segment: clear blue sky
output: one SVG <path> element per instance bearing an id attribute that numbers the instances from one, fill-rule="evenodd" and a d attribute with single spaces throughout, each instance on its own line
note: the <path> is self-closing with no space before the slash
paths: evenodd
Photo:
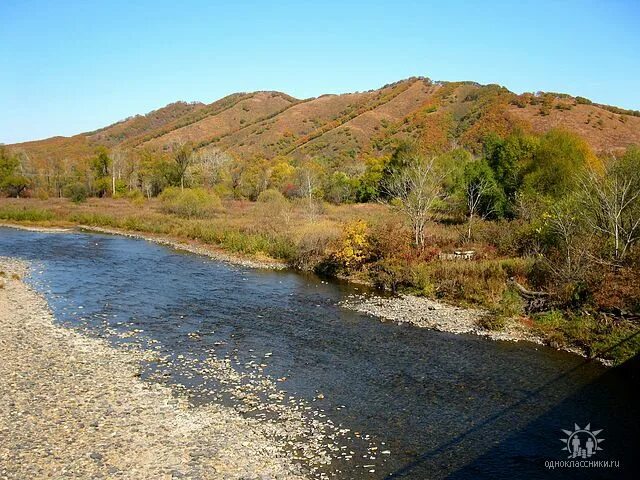
<path id="1" fill-rule="evenodd" d="M 499 83 L 516 92 L 544 90 L 564 92 L 627 108 L 640 109 L 640 0 L 563 1 L 559 0 L 450 2 L 444 1 L 299 1 L 283 2 L 229 1 L 58 1 L 0 0 L 0 142 L 6 143 L 89 131 L 137 113 L 144 113 L 176 100 L 209 102 L 235 91 L 279 90 L 301 98 L 322 94 L 366 90 L 410 76 L 425 76 L 439 80 L 473 80 L 483 83 Z"/>

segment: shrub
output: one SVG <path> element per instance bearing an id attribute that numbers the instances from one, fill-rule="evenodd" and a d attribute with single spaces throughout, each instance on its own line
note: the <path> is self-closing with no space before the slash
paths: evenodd
<path id="1" fill-rule="evenodd" d="M 85 185 L 81 182 L 76 182 L 66 186 L 64 189 L 64 196 L 76 203 L 80 203 L 85 201 L 88 195 L 88 191 Z"/>
<path id="2" fill-rule="evenodd" d="M 362 220 L 358 220 L 345 225 L 339 243 L 338 241 L 336 250 L 332 254 L 340 265 L 347 270 L 360 268 L 366 260 L 370 257 L 371 247 L 368 232 L 368 224 Z"/>
<path id="3" fill-rule="evenodd" d="M 338 238 L 339 232 L 324 225 L 320 224 L 310 224 L 302 233 L 299 239 L 296 243 L 296 248 L 295 257 L 290 260 L 291 266 L 304 270 L 312 270 L 327 258 L 326 250 L 328 246 Z"/>
<path id="4" fill-rule="evenodd" d="M 160 196 L 163 211 L 169 213 L 188 218 L 200 218 L 210 216 L 222 207 L 221 201 L 216 195 L 202 188 L 188 189 L 181 190 L 176 187 L 169 187 L 162 192 Z"/>
<path id="5" fill-rule="evenodd" d="M 43 209 L 31 209 L 21 208 L 23 209 L 6 207 L 0 210 L 0 219 L 4 220 L 23 221 L 30 221 L 34 222 L 50 220 L 54 218 L 53 212 Z"/>
<path id="6" fill-rule="evenodd" d="M 273 189 L 267 189 L 259 194 L 257 198 L 257 202 L 264 203 L 278 203 L 282 202 L 286 200 L 284 196 L 280 191 Z"/>
<path id="7" fill-rule="evenodd" d="M 518 293 L 513 288 L 509 288 L 503 291 L 501 299 L 497 303 L 495 307 L 491 309 L 491 316 L 494 317 L 494 323 L 497 318 L 504 320 L 510 318 L 516 317 L 522 314 L 524 309 L 524 302 Z"/>
<path id="8" fill-rule="evenodd" d="M 435 295 L 436 290 L 436 286 L 433 282 L 432 277 L 431 270 L 427 264 L 423 263 L 419 263 L 411 269 L 411 281 L 413 285 L 413 293 L 417 295 L 427 296 L 430 297 Z"/>
<path id="9" fill-rule="evenodd" d="M 492 314 L 488 314 L 483 316 L 479 319 L 478 324 L 483 328 L 487 330 L 496 331 L 501 330 L 505 327 L 506 321 L 504 316 Z"/>
<path id="10" fill-rule="evenodd" d="M 374 285 L 378 288 L 390 290 L 395 293 L 402 288 L 407 287 L 412 285 L 412 280 L 410 268 L 406 262 L 397 258 L 385 258 L 373 264 L 370 271 L 370 276 Z"/>

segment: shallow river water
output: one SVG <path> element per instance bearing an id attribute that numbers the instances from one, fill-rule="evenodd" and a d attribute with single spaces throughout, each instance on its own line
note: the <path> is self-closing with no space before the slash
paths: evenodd
<path id="1" fill-rule="evenodd" d="M 29 282 L 46 296 L 59 323 L 120 344 L 131 344 L 157 352 L 161 360 L 144 365 L 143 378 L 169 384 L 187 394 L 193 403 L 222 402 L 248 414 L 277 421 L 279 411 L 262 408 L 272 400 L 266 397 L 249 405 L 237 385 L 274 385 L 274 402 L 294 406 L 309 419 L 329 424 L 340 432 L 335 439 L 333 464 L 320 469 L 338 479 L 431 478 L 623 478 L 636 474 L 635 451 L 640 442 L 637 368 L 607 368 L 574 355 L 527 343 L 497 342 L 470 335 L 456 335 L 388 323 L 341 308 L 337 302 L 364 289 L 292 272 L 264 271 L 238 267 L 139 240 L 99 234 L 47 234 L 0 228 L 0 255 L 28 259 L 35 266 Z M 566 460 L 569 454 L 560 440 L 576 425 L 601 430 L 602 448 L 590 460 L 618 460 L 620 468 L 545 468 L 545 462 Z M 233 382 L 221 382 L 204 367 L 212 359 L 238 373 Z"/>

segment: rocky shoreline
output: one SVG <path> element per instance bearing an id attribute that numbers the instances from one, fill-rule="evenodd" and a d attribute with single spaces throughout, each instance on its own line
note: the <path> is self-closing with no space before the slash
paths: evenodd
<path id="1" fill-rule="evenodd" d="M 31 231 L 47 233 L 68 233 L 76 231 L 81 231 L 108 234 L 149 241 L 183 251 L 205 256 L 215 260 L 248 268 L 260 269 L 281 270 L 286 269 L 287 265 L 281 262 L 269 259 L 256 259 L 228 253 L 209 245 L 205 245 L 196 241 L 188 242 L 175 240 L 167 236 L 144 233 L 136 233 L 118 229 L 84 225 L 79 225 L 71 228 L 49 227 L 35 226 L 11 223 L 0 223 L 0 227 L 12 228 Z"/>
<path id="2" fill-rule="evenodd" d="M 289 436 L 285 426 L 245 418 L 231 408 L 218 405 L 194 407 L 167 387 L 139 379 L 141 361 L 145 360 L 145 352 L 117 349 L 102 341 L 56 325 L 45 300 L 21 280 L 28 272 L 27 263 L 0 257 L 0 388 L 0 479 L 52 478 L 195 479 L 308 479 L 302 466 L 294 460 L 282 440 Z"/>
<path id="3" fill-rule="evenodd" d="M 502 330 L 489 330 L 481 326 L 479 320 L 488 312 L 481 310 L 453 306 L 414 295 L 403 295 L 391 297 L 353 295 L 341 303 L 343 307 L 373 316 L 382 320 L 411 324 L 419 327 L 457 334 L 474 334 L 494 340 L 513 341 L 525 341 L 547 346 L 586 357 L 586 353 L 576 347 L 549 345 L 546 340 L 515 319 L 510 319 Z M 80 225 L 75 230 L 126 236 L 149 241 L 192 253 L 207 256 L 213 259 L 250 268 L 280 270 L 288 268 L 285 264 L 274 261 L 249 259 L 245 257 L 231 254 L 200 245 L 196 242 L 189 243 L 179 242 L 163 236 L 135 233 L 114 229 Z M 18 225 L 11 223 L 0 223 L 0 226 L 36 231 L 56 233 L 71 232 L 75 229 Z M 611 361 L 598 358 L 597 360 L 608 366 L 612 365 Z M 355 282 L 352 278 L 345 278 L 346 281 Z M 356 282 L 368 285 L 364 282 Z"/>
<path id="4" fill-rule="evenodd" d="M 351 295 L 339 305 L 345 308 L 367 314 L 385 321 L 411 324 L 418 327 L 456 334 L 472 334 L 482 336 L 493 340 L 510 341 L 514 342 L 525 341 L 548 346 L 544 338 L 533 332 L 515 319 L 508 320 L 504 328 L 500 330 L 489 330 L 481 326 L 480 321 L 488 312 L 482 310 L 458 307 L 431 300 L 427 298 L 410 295 L 403 295 L 391 297 L 385 297 L 362 295 Z M 567 347 L 554 347 L 554 348 L 586 357 L 585 353 L 577 348 Z M 602 364 L 611 365 L 609 361 L 598 359 Z"/>

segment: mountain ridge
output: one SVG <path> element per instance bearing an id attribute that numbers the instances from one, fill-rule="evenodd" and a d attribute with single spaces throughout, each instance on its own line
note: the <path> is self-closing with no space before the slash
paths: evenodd
<path id="1" fill-rule="evenodd" d="M 502 135 L 518 129 L 541 133 L 559 127 L 573 131 L 584 137 L 595 151 L 617 150 L 632 144 L 640 144 L 640 112 L 594 103 L 582 97 L 550 92 L 516 94 L 497 84 L 483 85 L 472 81 L 456 82 L 434 81 L 424 77 L 411 77 L 372 90 L 299 99 L 279 91 L 237 92 L 210 103 L 176 101 L 143 115 L 136 115 L 95 130 L 68 137 L 61 136 L 7 145 L 12 149 L 21 151 L 38 160 L 46 159 L 76 161 L 89 156 L 100 146 L 118 149 L 164 151 L 174 142 L 191 142 L 196 149 L 216 148 L 241 157 L 273 157 L 284 155 L 299 158 L 321 156 L 342 160 L 381 154 L 397 139 L 408 138 L 420 142 L 426 150 L 443 150 L 459 144 L 476 151 L 483 136 L 492 131 Z"/>

